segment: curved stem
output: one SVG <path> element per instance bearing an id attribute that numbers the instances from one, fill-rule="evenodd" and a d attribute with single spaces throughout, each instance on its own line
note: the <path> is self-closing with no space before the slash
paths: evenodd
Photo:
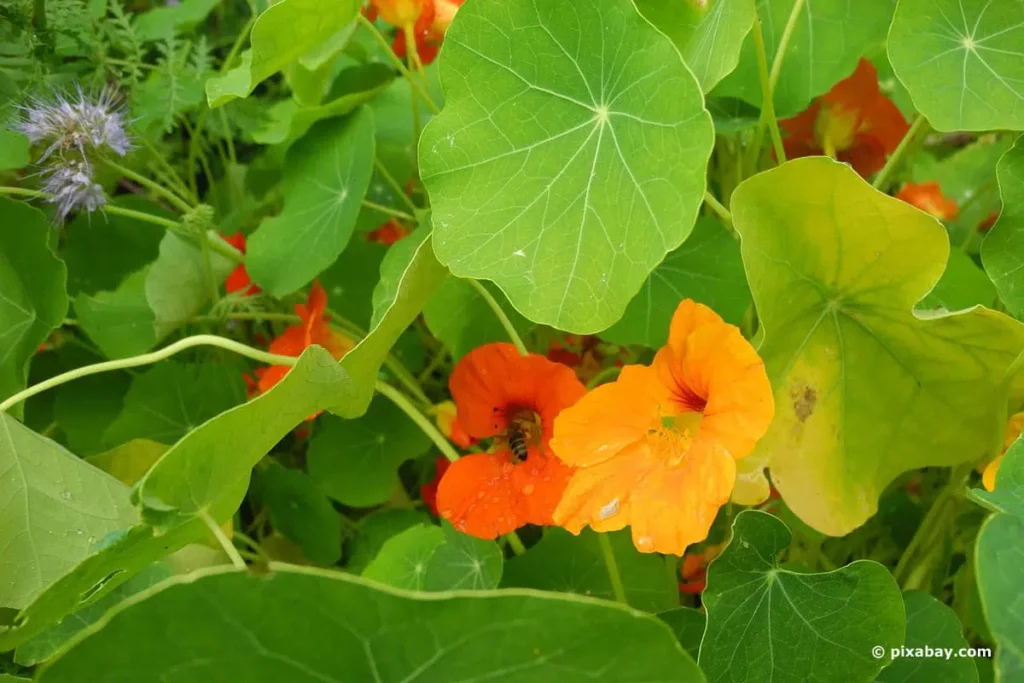
<path id="1" fill-rule="evenodd" d="M 238 550 L 220 527 L 216 523 L 207 512 L 202 511 L 198 514 L 203 520 L 212 534 L 216 539 L 236 567 L 242 569 L 246 569 L 246 564 Z"/>
<path id="2" fill-rule="evenodd" d="M 108 204 L 101 209 L 106 213 L 124 216 L 157 225 L 182 235 L 180 223 L 148 213 Z M 217 236 L 213 237 L 207 235 L 205 241 L 208 247 L 222 256 L 237 264 L 243 263 L 243 256 L 235 249 Z M 198 239 L 203 240 L 202 235 Z"/>
<path id="3" fill-rule="evenodd" d="M 901 162 L 912 143 L 919 135 L 923 128 L 927 126 L 927 119 L 919 113 L 900 142 L 897 147 L 889 157 L 882 169 L 875 178 L 872 184 L 873 188 L 883 191 L 891 175 Z"/>
<path id="4" fill-rule="evenodd" d="M 0 195 L 23 196 L 32 199 L 40 199 L 45 198 L 46 194 L 40 191 L 16 187 L 8 187 L 0 187 Z"/>
<path id="5" fill-rule="evenodd" d="M 418 93 L 432 113 L 436 114 L 440 113 L 440 110 L 420 83 L 415 78 L 402 62 L 402 61 L 394 52 L 384 37 L 371 22 L 362 13 L 356 14 L 356 20 L 369 31 L 374 39 L 391 58 L 402 75 Z"/>
<path id="6" fill-rule="evenodd" d="M 178 194 L 193 204 L 198 202 L 198 198 L 192 195 L 190 190 L 177 172 L 155 146 L 145 136 L 141 136 L 141 141 L 146 148 L 175 185 L 175 189 Z"/>
<path id="7" fill-rule="evenodd" d="M 377 171 L 391 187 L 396 194 L 402 199 L 413 213 L 417 212 L 418 208 L 409 196 L 405 194 L 404 190 L 379 159 L 375 157 L 374 164 Z"/>
<path id="8" fill-rule="evenodd" d="M 253 348 L 230 339 L 213 335 L 204 334 L 187 337 L 156 351 L 145 354 L 83 366 L 55 376 L 19 392 L 0 403 L 0 414 L 31 397 L 49 389 L 83 377 L 101 373 L 152 364 L 170 357 L 181 351 L 198 346 L 215 346 L 266 364 L 294 366 L 298 359 L 294 357 L 277 355 Z"/>
<path id="9" fill-rule="evenodd" d="M 366 200 L 362 200 L 362 204 L 364 207 L 372 209 L 381 213 L 413 223 L 417 222 L 415 216 L 402 211 L 397 210 L 390 207 Z"/>
<path id="10" fill-rule="evenodd" d="M 133 171 L 107 158 L 102 158 L 103 163 L 123 176 L 128 178 L 151 190 L 151 191 L 165 199 L 176 208 L 183 213 L 187 213 L 191 211 L 193 206 L 168 189 L 144 176 Z"/>
<path id="11" fill-rule="evenodd" d="M 764 124 L 768 126 L 778 163 L 781 164 L 785 162 L 786 158 L 774 109 L 773 92 L 767 67 L 767 60 L 760 19 L 755 10 L 753 29 L 754 42 L 762 91 L 762 104 L 761 117 L 758 129 L 763 130 Z M 759 148 L 760 144 L 760 135 L 755 134 L 755 146 Z M 759 155 L 759 149 L 755 149 L 754 153 Z M 780 62 L 781 55 L 775 61 Z"/>
<path id="12" fill-rule="evenodd" d="M 375 390 L 390 400 L 412 420 L 436 446 L 449 461 L 454 462 L 459 459 L 459 454 L 439 431 L 403 394 L 393 387 L 377 379 L 375 383 Z"/>
<path id="13" fill-rule="evenodd" d="M 713 211 L 725 222 L 730 225 L 732 224 L 732 219 L 731 212 L 708 191 L 705 191 L 704 200 Z"/>
<path id="14" fill-rule="evenodd" d="M 786 52 L 797 22 L 802 11 L 805 0 L 796 0 L 788 18 L 779 42 L 771 68 L 771 73 L 769 79 L 769 88 L 772 95 L 777 84 Z"/>
<path id="15" fill-rule="evenodd" d="M 468 282 L 476 289 L 478 293 L 486 302 L 495 314 L 502 326 L 521 355 L 525 356 L 529 354 L 524 343 L 505 312 L 497 301 L 489 291 L 478 281 L 474 279 L 468 279 Z"/>
<path id="16" fill-rule="evenodd" d="M 609 538 L 607 533 L 597 533 L 598 541 L 602 555 L 609 577 L 614 597 L 617 602 L 627 604 L 625 590 Z"/>

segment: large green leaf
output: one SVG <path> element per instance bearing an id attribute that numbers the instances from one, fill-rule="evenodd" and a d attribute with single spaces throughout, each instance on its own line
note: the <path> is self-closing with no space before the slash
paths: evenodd
<path id="1" fill-rule="evenodd" d="M 942 657 L 914 656 L 902 656 L 893 660 L 874 680 L 879 683 L 978 683 L 977 668 L 972 659 L 959 656 L 959 651 L 969 645 L 962 632 L 962 628 L 955 612 L 937 599 L 922 591 L 912 591 L 904 594 L 906 617 L 906 639 L 903 647 L 911 650 L 914 655 L 919 648 L 943 649 Z"/>
<path id="2" fill-rule="evenodd" d="M 164 361 L 134 377 L 119 416 L 106 430 L 104 441 L 112 447 L 136 439 L 148 439 L 167 444 L 174 443 L 208 420 L 246 400 L 246 390 L 241 371 L 234 363 L 212 362 L 193 364 L 174 361 Z"/>
<path id="3" fill-rule="evenodd" d="M 675 634 L 677 639 L 683 647 L 695 660 L 698 656 L 700 646 L 706 627 L 706 617 L 703 611 L 697 609 L 685 607 L 678 607 L 657 614 L 658 618 L 668 624 Z"/>
<path id="4" fill-rule="evenodd" d="M 823 158 L 804 158 L 748 179 L 734 192 L 732 204 L 735 227 L 742 237 L 742 253 L 764 336 L 759 350 L 774 388 L 777 416 L 751 458 L 771 468 L 773 482 L 792 510 L 804 521 L 825 534 L 844 535 L 875 513 L 879 493 L 900 473 L 915 468 L 980 460 L 994 448 L 1005 400 L 1003 375 L 1024 343 L 1024 329 L 1005 315 L 981 308 L 955 314 L 912 313 L 913 305 L 930 290 L 943 271 L 949 249 L 945 232 L 936 220 L 908 205 L 874 190 L 845 165 Z"/>
<path id="5" fill-rule="evenodd" d="M 996 300 L 996 291 L 991 281 L 969 256 L 960 250 L 952 250 L 949 254 L 949 259 L 941 277 L 934 287 L 916 306 L 917 310 L 940 309 L 951 311 L 967 309 L 977 305 L 992 307 Z"/>
<path id="6" fill-rule="evenodd" d="M 891 649 L 904 643 L 905 620 L 902 596 L 894 579 L 881 564 L 861 560 L 829 573 L 800 573 L 780 568 L 775 557 L 790 544 L 792 536 L 785 524 L 767 513 L 750 510 L 741 512 L 734 521 L 732 539 L 721 555 L 710 566 L 702 600 L 707 612 L 707 627 L 701 645 L 699 663 L 710 681 L 770 681 L 784 683 L 813 680 L 817 683 L 869 683 L 886 663 Z M 872 647 L 884 648 L 884 657 L 873 657 Z"/>
<path id="7" fill-rule="evenodd" d="M 698 2 L 691 0 L 636 0 L 637 7 L 642 14 L 673 41 L 681 53 L 687 65 L 697 78 L 704 93 L 708 92 L 737 66 L 744 39 L 751 29 L 754 18 L 754 0 L 705 0 Z"/>
<path id="8" fill-rule="evenodd" d="M 447 34 L 440 62 L 446 108 L 424 130 L 419 149 L 423 181 L 431 197 L 437 256 L 456 276 L 493 280 L 527 318 L 573 332 L 596 332 L 615 322 L 655 265 L 689 235 L 705 190 L 705 168 L 713 143 L 713 129 L 697 83 L 670 41 L 647 23 L 629 0 L 554 1 L 512 0 L 471 2 L 461 9 Z"/>
<path id="9" fill-rule="evenodd" d="M 542 540 L 522 555 L 514 557 L 507 562 L 502 580 L 502 586 L 536 588 L 613 599 L 614 592 L 596 531 L 585 530 L 577 537 L 555 526 L 546 530 Z M 638 553 L 627 532 L 614 532 L 607 535 L 621 576 L 628 603 L 635 608 L 656 612 L 678 606 L 678 586 L 664 556 Z"/>
<path id="10" fill-rule="evenodd" d="M 22 133 L 8 128 L 0 129 L 0 170 L 9 170 L 22 168 L 30 163 L 30 140 Z"/>
<path id="11" fill-rule="evenodd" d="M 271 460 L 268 466 L 257 470 L 257 479 L 263 502 L 269 514 L 274 529 L 287 538 L 298 544 L 307 559 L 318 564 L 329 565 L 336 563 L 341 558 L 341 522 L 339 516 L 324 493 L 313 479 L 301 471 L 285 467 Z"/>
<path id="12" fill-rule="evenodd" d="M 125 396 L 131 384 L 131 376 L 125 372 L 110 372 L 81 378 L 54 388 L 54 419 L 65 436 L 64 444 L 79 457 L 87 457 L 106 450 L 108 445 L 104 439 L 106 426 L 112 423 L 122 411 Z M 89 362 L 100 362 L 96 359 Z"/>
<path id="13" fill-rule="evenodd" d="M 274 388 L 249 402 L 225 412 L 194 429 L 163 456 L 136 486 L 132 497 L 143 507 L 143 518 L 162 528 L 190 517 L 206 514 L 221 523 L 233 514 L 243 500 L 253 466 L 287 433 L 346 388 L 348 377 L 326 350 L 318 346 L 311 346 L 304 351 L 298 362 Z"/>
<path id="14" fill-rule="evenodd" d="M 135 33 L 141 39 L 151 41 L 174 37 L 176 35 L 186 34 L 198 24 L 202 23 L 210 13 L 218 4 L 217 0 L 183 0 L 175 5 L 158 6 L 135 16 Z"/>
<path id="15" fill-rule="evenodd" d="M 935 128 L 942 131 L 1003 129 L 1024 130 L 1024 62 L 1019 48 L 1024 42 L 1024 0 L 899 0 L 892 23 L 888 44 L 889 57 L 896 75 L 908 90 L 916 106 Z"/>
<path id="16" fill-rule="evenodd" d="M 4 227 L 0 243 L 0 399 L 11 396 L 25 387 L 30 359 L 52 330 L 60 326 L 69 305 L 65 292 L 66 270 L 64 264 L 53 255 L 47 244 L 51 227 L 42 213 L 26 204 L 0 197 L 0 214 Z"/>
<path id="17" fill-rule="evenodd" d="M 1021 602 L 1020 586 L 1024 580 L 1024 517 L 1007 514 L 995 514 L 984 523 L 978 534 L 975 558 L 975 567 L 982 605 L 990 631 L 997 645 L 994 665 L 997 681 L 1008 683 L 1022 679 L 1024 675 L 1024 606 Z"/>
<path id="18" fill-rule="evenodd" d="M 1024 520 L 1024 440 L 1018 438 L 1005 453 L 997 471 L 995 490 L 990 492 L 982 489 L 971 489 L 970 494 L 971 498 L 993 511 L 1006 513 L 1014 515 Z"/>
<path id="19" fill-rule="evenodd" d="M 331 498 L 351 507 L 370 507 L 386 502 L 397 481 L 397 470 L 401 464 L 422 454 L 430 448 L 431 441 L 406 415 L 389 400 L 378 395 L 372 401 L 366 413 L 357 419 L 345 420 L 331 416 L 325 417 L 310 443 L 307 455 L 307 468 L 310 474 Z"/>
<path id="20" fill-rule="evenodd" d="M 216 252 L 210 254 L 211 273 L 207 272 L 206 263 L 199 246 L 179 235 L 168 231 L 160 244 L 159 255 L 148 271 L 145 284 L 146 298 L 156 318 L 156 337 L 161 339 L 179 326 L 188 322 L 210 302 L 211 293 L 210 274 L 219 286 L 235 267 L 234 263 Z M 221 239 L 211 232 L 209 239 Z"/>
<path id="21" fill-rule="evenodd" d="M 836 83 L 850 75 L 855 69 L 860 58 L 873 46 L 884 41 L 893 10 L 893 0 L 873 0 L 853 3 L 848 0 L 757 0 L 756 9 L 761 20 L 769 70 L 773 68 L 777 59 L 783 59 L 774 93 L 775 114 L 780 118 L 792 116 L 806 109 L 813 99 L 829 91 Z M 749 34 L 742 49 L 739 65 L 713 92 L 714 96 L 735 97 L 757 106 L 761 104 L 762 94 L 753 39 Z M 799 5 L 799 11 L 784 55 L 779 55 L 779 47 L 792 13 Z"/>
<path id="22" fill-rule="evenodd" d="M 349 544 L 349 556 L 346 568 L 356 574 L 361 573 L 377 555 L 387 540 L 409 528 L 420 525 L 429 525 L 433 522 L 427 513 L 411 509 L 401 508 L 382 508 L 361 519 L 353 537 Z"/>
<path id="23" fill-rule="evenodd" d="M 705 678 L 659 620 L 610 603 L 523 591 L 418 595 L 391 589 L 348 575 L 272 564 L 272 573 L 263 576 L 227 569 L 210 570 L 156 588 L 114 609 L 100 625 L 59 653 L 37 676 L 40 683 L 82 682 L 82 671 L 102 672 L 106 681 L 173 681 L 172 672 L 191 681 L 248 681 L 252 683 L 299 681 L 450 683 L 487 680 L 521 683 L 556 680 L 565 683 L 604 681 L 619 683 L 699 683 Z"/>
<path id="24" fill-rule="evenodd" d="M 74 299 L 74 309 L 80 327 L 107 357 L 113 359 L 143 354 L 157 344 L 156 316 L 147 301 L 146 288 L 148 269 L 144 269 L 125 278 L 114 291 L 102 291 L 94 293 L 81 293 Z"/>
<path id="25" fill-rule="evenodd" d="M 8 415 L 0 415 L 0 532 L 0 607 L 22 608 L 29 604 L 41 591 L 88 555 L 92 546 L 112 531 L 129 526 L 138 518 L 130 504 L 127 487 L 50 440 L 35 433 Z"/>
<path id="26" fill-rule="evenodd" d="M 393 80 L 393 71 L 381 63 L 347 68 L 337 76 L 337 84 L 327 96 L 327 102 L 316 106 L 303 107 L 293 99 L 283 100 L 268 109 L 269 119 L 260 127 L 252 132 L 253 139 L 262 144 L 279 144 L 300 138 L 314 124 L 323 119 L 342 116 L 351 112 L 360 105 L 370 100 Z"/>
<path id="27" fill-rule="evenodd" d="M 374 311 L 369 334 L 341 360 L 341 366 L 349 375 L 351 382 L 327 408 L 333 413 L 346 418 L 357 417 L 365 413 L 371 401 L 378 372 L 389 351 L 404 331 L 420 313 L 447 274 L 447 270 L 439 264 L 433 253 L 429 232 L 421 229 L 390 248 L 381 266 L 381 279 L 374 291 Z M 411 254 L 403 254 L 399 246 L 408 243 Z"/>
<path id="28" fill-rule="evenodd" d="M 743 268 L 738 241 L 716 220 L 702 217 L 696 224 L 693 234 L 681 247 L 669 253 L 650 275 L 638 294 L 630 302 L 622 318 L 617 323 L 601 334 L 602 338 L 617 344 L 641 344 L 654 349 L 667 343 L 670 320 L 682 299 L 689 298 L 709 306 L 731 324 L 739 325 L 750 303 L 750 295 Z"/>
<path id="29" fill-rule="evenodd" d="M 355 18 L 360 5 L 354 0 L 284 0 L 272 5 L 257 18 L 250 33 L 251 48 L 242 54 L 241 64 L 222 75 L 212 77 L 206 83 L 206 93 L 210 107 L 217 107 L 235 98 L 248 96 L 259 83 L 320 45 Z"/>
<path id="30" fill-rule="evenodd" d="M 384 245 L 364 239 L 358 234 L 347 246 L 339 258 L 326 270 L 321 273 L 318 279 L 329 295 L 332 310 L 337 312 L 348 320 L 363 328 L 369 328 L 373 311 L 372 300 L 373 291 L 380 277 L 380 269 L 381 263 L 388 248 Z"/>
<path id="31" fill-rule="evenodd" d="M 435 295 L 428 303 L 424 310 L 424 319 L 428 328 L 451 352 L 453 359 L 457 360 L 476 347 L 491 342 L 508 341 L 508 334 L 487 302 L 469 281 L 452 276 L 445 279 Z M 533 325 L 509 305 L 505 296 L 489 283 L 481 283 L 498 302 L 519 334 L 524 337 Z"/>
<path id="32" fill-rule="evenodd" d="M 284 207 L 280 215 L 264 220 L 247 241 L 246 267 L 254 281 L 271 294 L 279 297 L 297 290 L 311 281 L 337 259 L 349 241 L 372 173 L 374 153 L 372 112 L 364 107 L 345 119 L 332 119 L 319 123 L 289 151 L 283 178 Z"/>
<path id="33" fill-rule="evenodd" d="M 982 258 L 984 266 L 995 286 L 1003 303 L 1010 312 L 1018 318 L 1024 318 L 1024 246 L 1024 136 L 1000 159 L 997 168 L 999 189 L 1003 204 L 1001 212 L 982 245 Z"/>

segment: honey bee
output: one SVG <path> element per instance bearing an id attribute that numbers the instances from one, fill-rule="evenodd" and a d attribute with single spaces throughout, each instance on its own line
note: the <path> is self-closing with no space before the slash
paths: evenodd
<path id="1" fill-rule="evenodd" d="M 513 455 L 518 462 L 525 462 L 528 456 L 528 441 L 530 434 L 530 427 L 522 421 L 518 420 L 513 420 L 509 425 L 507 432 L 507 441 L 510 449 Z"/>

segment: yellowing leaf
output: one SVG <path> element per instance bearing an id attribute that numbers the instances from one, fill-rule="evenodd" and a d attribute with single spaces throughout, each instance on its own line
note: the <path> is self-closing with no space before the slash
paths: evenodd
<path id="1" fill-rule="evenodd" d="M 935 285 L 944 269 L 950 247 L 940 223 L 913 207 L 875 191 L 846 166 L 824 158 L 801 158 L 747 180 L 734 192 L 732 207 L 735 227 L 742 237 L 742 254 L 764 335 L 760 350 L 775 390 L 776 418 L 752 457 L 765 460 L 777 488 L 798 517 L 821 532 L 842 536 L 874 514 L 881 490 L 899 474 L 911 469 L 980 460 L 995 446 L 1006 398 L 1003 375 L 1024 343 L 1024 328 L 1005 315 L 980 307 L 954 314 L 912 312 L 915 304 Z"/>

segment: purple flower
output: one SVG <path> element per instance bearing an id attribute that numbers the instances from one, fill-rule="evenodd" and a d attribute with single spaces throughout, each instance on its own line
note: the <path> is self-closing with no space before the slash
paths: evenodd
<path id="1" fill-rule="evenodd" d="M 70 159 L 61 159 L 49 168 L 42 188 L 47 196 L 47 201 L 56 205 L 56 212 L 59 220 L 63 220 L 74 210 L 84 210 L 91 212 L 106 204 L 106 198 L 102 187 L 92 181 L 92 170 L 87 162 Z"/>
<path id="2" fill-rule="evenodd" d="M 50 143 L 39 161 L 45 160 L 56 152 L 64 153 L 74 149 L 84 160 L 88 151 L 100 151 L 105 146 L 122 157 L 127 153 L 131 145 L 124 126 L 125 122 L 120 97 L 114 88 L 103 88 L 96 96 L 88 95 L 80 88 L 76 89 L 74 99 L 58 93 L 50 101 L 37 99 L 22 108 L 25 117 L 14 125 L 15 129 L 26 135 L 32 143 Z"/>

